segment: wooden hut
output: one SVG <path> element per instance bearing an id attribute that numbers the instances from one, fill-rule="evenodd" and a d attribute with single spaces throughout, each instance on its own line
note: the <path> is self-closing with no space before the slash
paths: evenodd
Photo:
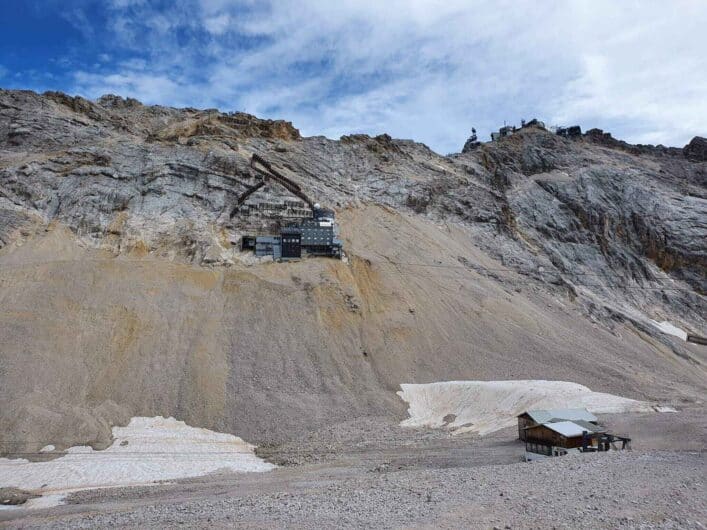
<path id="1" fill-rule="evenodd" d="M 571 449 L 579 449 L 585 446 L 594 446 L 600 437 L 606 430 L 584 420 L 564 421 L 536 425 L 527 428 L 525 438 L 527 452 L 550 456 L 558 456 L 564 454 Z"/>
<path id="2" fill-rule="evenodd" d="M 592 423 L 596 428 L 598 419 L 587 410 L 582 408 L 576 409 L 541 409 L 526 411 L 518 416 L 518 436 L 521 441 L 526 441 L 526 431 L 530 427 L 548 423 L 564 421 L 580 421 Z"/>

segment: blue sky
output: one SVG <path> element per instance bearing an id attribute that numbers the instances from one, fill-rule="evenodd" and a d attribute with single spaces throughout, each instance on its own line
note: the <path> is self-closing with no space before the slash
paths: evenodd
<path id="1" fill-rule="evenodd" d="M 92 98 L 108 93 L 134 97 L 146 103 L 246 111 L 262 117 L 289 119 L 306 135 L 325 135 L 331 138 L 356 132 L 416 139 L 443 153 L 458 151 L 474 125 L 483 138 L 504 123 L 539 117 L 549 124 L 600 127 L 628 141 L 683 146 L 693 135 L 707 135 L 707 3 L 703 1 L 497 0 L 492 2 L 420 0 L 276 0 L 266 1 L 244 0 L 0 0 L 0 87 L 63 91 Z"/>

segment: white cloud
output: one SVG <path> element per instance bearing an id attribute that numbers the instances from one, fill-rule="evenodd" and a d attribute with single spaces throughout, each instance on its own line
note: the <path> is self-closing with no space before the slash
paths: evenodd
<path id="1" fill-rule="evenodd" d="M 268 3 L 245 0 L 187 0 L 162 13 L 142 1 L 113 0 L 111 32 L 117 44 L 140 58 L 120 64 L 107 75 L 80 71 L 76 76 L 76 90 L 94 96 L 106 89 L 154 103 L 219 107 L 292 120 L 307 134 L 324 134 L 334 137 L 351 132 L 387 133 L 422 140 L 441 152 L 459 150 L 472 126 L 490 132 L 504 122 L 539 117 L 552 122 L 602 127 L 630 141 L 684 145 L 692 135 L 707 132 L 707 31 L 707 5 L 698 1 L 619 3 L 606 0 L 565 2 L 394 0 L 384 2 L 356 0 L 274 0 Z"/>
<path id="2" fill-rule="evenodd" d="M 204 21 L 204 26 L 208 32 L 214 35 L 221 35 L 225 33 L 228 29 L 231 23 L 231 18 L 228 14 L 222 13 L 222 14 L 205 18 Z"/>
<path id="3" fill-rule="evenodd" d="M 621 20 L 608 20 L 601 39 L 595 39 L 593 47 L 584 46 L 576 52 L 581 74 L 566 85 L 553 118 L 563 121 L 603 122 L 621 127 L 630 140 L 639 143 L 660 143 L 683 145 L 695 134 L 704 134 L 707 130 L 707 58 L 700 50 L 707 49 L 707 38 L 704 33 L 707 22 L 707 6 L 689 2 L 677 2 L 670 4 L 651 4 L 648 12 L 632 13 L 629 9 Z M 591 27 L 579 27 L 586 41 L 594 31 Z M 628 27 L 626 23 L 628 15 L 635 15 L 636 21 Z M 598 25 L 601 21 L 596 18 L 592 22 Z"/>
<path id="4" fill-rule="evenodd" d="M 197 97 L 197 88 L 187 90 L 185 84 L 165 76 L 153 75 L 146 73 L 123 73 L 104 75 L 80 72 L 76 73 L 76 80 L 79 85 L 85 87 L 86 92 L 93 95 L 114 94 L 125 96 L 138 96 L 143 102 L 157 104 L 163 102 L 165 98 L 165 94 L 169 94 L 170 104 L 180 106 L 189 106 L 191 99 Z"/>

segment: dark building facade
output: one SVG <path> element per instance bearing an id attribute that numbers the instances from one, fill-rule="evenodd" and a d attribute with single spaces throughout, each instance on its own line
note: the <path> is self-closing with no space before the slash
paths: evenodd
<path id="1" fill-rule="evenodd" d="M 559 127 L 556 132 L 557 135 L 569 138 L 578 138 L 582 135 L 581 131 L 581 127 L 577 125 L 573 126 L 567 127 Z"/>
<path id="2" fill-rule="evenodd" d="M 272 255 L 274 260 L 281 260 L 298 259 L 305 255 L 341 258 L 342 254 L 342 243 L 338 236 L 338 228 L 335 221 L 334 211 L 314 205 L 313 218 L 305 219 L 298 223 L 282 227 L 279 235 L 255 236 L 244 235 L 241 241 L 241 250 L 254 250 L 258 257 Z"/>
<path id="3" fill-rule="evenodd" d="M 282 259 L 296 259 L 301 258 L 301 240 L 302 236 L 299 230 L 295 228 L 286 227 L 281 230 L 281 240 L 282 248 L 281 255 Z"/>

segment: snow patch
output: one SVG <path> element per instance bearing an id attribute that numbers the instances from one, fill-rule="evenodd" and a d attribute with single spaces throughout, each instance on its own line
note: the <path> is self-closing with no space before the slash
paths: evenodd
<path id="1" fill-rule="evenodd" d="M 472 432 L 484 435 L 517 424 L 517 416 L 528 410 L 562 408 L 585 408 L 593 413 L 656 412 L 656 404 L 621 397 L 610 394 L 591 391 L 588 387 L 571 382 L 536 380 L 512 380 L 508 381 L 456 381 L 425 384 L 402 384 L 398 395 L 409 404 L 408 413 L 410 417 L 402 422 L 401 426 L 418 427 L 449 428 L 454 433 Z M 453 416 L 454 421 L 448 421 Z"/>
<path id="2" fill-rule="evenodd" d="M 38 509 L 49 508 L 63 504 L 66 493 L 53 493 L 30 499 L 22 505 L 15 506 L 15 508 L 34 509 Z"/>
<path id="3" fill-rule="evenodd" d="M 0 487 L 16 487 L 43 495 L 17 507 L 40 508 L 57 505 L 67 493 L 84 489 L 125 486 L 148 485 L 160 481 L 200 476 L 220 470 L 229 470 L 239 472 L 262 472 L 272 470 L 275 466 L 257 457 L 254 453 L 255 447 L 232 435 L 189 426 L 173 418 L 154 417 L 134 417 L 126 427 L 112 427 L 114 442 L 106 450 L 96 451 L 86 445 L 69 448 L 64 456 L 47 462 L 30 462 L 25 459 L 0 458 Z"/>
<path id="4" fill-rule="evenodd" d="M 667 321 L 658 322 L 654 320 L 650 320 L 651 324 L 657 328 L 664 333 L 676 336 L 680 338 L 686 342 L 688 333 Z"/>

